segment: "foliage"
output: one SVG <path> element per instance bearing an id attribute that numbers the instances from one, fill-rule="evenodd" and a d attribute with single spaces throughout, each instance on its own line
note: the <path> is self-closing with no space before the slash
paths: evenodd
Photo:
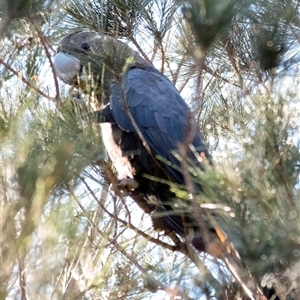
<path id="1" fill-rule="evenodd" d="M 1 207 L 0 211 L 1 245 L 0 298 L 79 299 L 204 299 L 236 299 L 245 295 L 245 285 L 253 289 L 248 279 L 269 288 L 274 287 L 280 299 L 299 299 L 300 290 L 299 263 L 300 252 L 299 247 L 299 174 L 300 170 L 299 133 L 300 121 L 299 101 L 299 43 L 300 37 L 299 0 L 284 1 L 270 0 L 219 1 L 191 0 L 183 1 L 163 0 L 157 1 L 73 0 L 69 1 L 15 1 L 0 8 L 6 22 L 1 31 L 0 69 Z M 69 90 L 55 78 L 51 58 L 58 40 L 70 29 L 94 30 L 125 39 L 147 59 L 151 61 L 175 84 L 194 111 L 214 158 L 214 168 L 206 167 L 206 172 L 189 167 L 203 187 L 203 192 L 194 194 L 194 201 L 201 205 L 208 220 L 220 227 L 241 258 L 242 264 L 237 266 L 240 277 L 233 282 L 235 275 L 226 262 L 193 250 L 174 252 L 171 240 L 152 230 L 149 216 L 143 214 L 131 199 L 115 197 L 109 190 L 109 182 L 106 177 L 109 163 L 102 145 L 98 125 L 94 124 L 85 100 L 77 91 Z M 177 186 L 171 186 L 182 196 L 188 195 Z M 187 209 L 183 198 L 181 209 Z"/>

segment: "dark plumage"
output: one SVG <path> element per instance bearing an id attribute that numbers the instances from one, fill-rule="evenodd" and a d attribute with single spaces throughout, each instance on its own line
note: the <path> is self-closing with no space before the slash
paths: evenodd
<path id="1" fill-rule="evenodd" d="M 167 184 L 162 181 L 150 179 L 145 174 L 157 179 L 184 184 L 180 161 L 174 156 L 174 152 L 178 152 L 178 145 L 185 144 L 188 137 L 197 153 L 209 159 L 209 155 L 198 130 L 193 130 L 196 125 L 189 108 L 172 83 L 150 63 L 141 57 L 125 44 L 112 38 L 88 32 L 81 32 L 68 35 L 61 42 L 55 63 L 58 75 L 67 83 L 80 86 L 85 89 L 86 81 L 82 75 L 84 71 L 83 67 L 90 64 L 93 77 L 98 84 L 97 97 L 99 104 L 103 108 L 97 111 L 98 120 L 101 124 L 103 140 L 108 153 L 118 173 L 120 181 L 119 188 L 130 189 L 130 195 L 145 212 L 151 214 L 154 228 L 164 230 L 169 234 L 173 232 L 183 237 L 188 231 L 191 227 L 198 238 L 194 245 L 201 251 L 205 249 L 198 226 L 190 213 L 177 213 L 174 207 L 176 197 Z M 193 164 L 202 167 L 193 152 L 189 151 L 188 155 Z M 78 80 L 77 72 L 82 77 Z M 132 188 L 131 183 L 137 184 Z M 61 53 L 68 53 L 69 57 Z M 72 65 L 77 66 L 72 70 Z"/>
<path id="2" fill-rule="evenodd" d="M 153 226 L 155 230 L 162 230 L 177 243 L 180 237 L 186 237 L 190 234 L 189 240 L 195 248 L 201 251 L 206 251 L 215 256 L 224 259 L 228 267 L 234 274 L 238 275 L 238 270 L 242 264 L 239 257 L 233 248 L 227 243 L 226 238 L 221 229 L 216 227 L 215 231 L 211 226 L 200 224 L 195 221 L 195 216 L 202 218 L 193 211 L 189 201 L 185 202 L 187 209 L 178 210 L 176 206 L 177 199 L 175 193 L 170 190 L 168 182 L 184 185 L 185 181 L 181 171 L 181 163 L 174 154 L 180 145 L 192 146 L 195 151 L 188 151 L 187 158 L 190 163 L 199 168 L 203 168 L 199 155 L 210 161 L 209 155 L 198 130 L 195 121 L 189 108 L 171 82 L 151 64 L 125 44 L 113 38 L 90 32 L 78 32 L 67 35 L 61 42 L 54 63 L 57 74 L 64 82 L 80 87 L 83 91 L 88 92 L 88 81 L 93 80 L 92 88 L 97 100 L 96 120 L 100 123 L 104 145 L 118 173 L 119 180 L 118 189 L 128 192 L 131 197 L 144 211 L 152 216 Z M 210 235 L 209 244 L 204 243 L 203 230 Z M 243 284 L 247 295 L 251 295 L 251 291 Z M 195 184 L 194 188 L 201 192 L 201 187 Z M 270 291 L 266 290 L 265 295 Z M 249 298 L 254 299 L 254 295 Z"/>

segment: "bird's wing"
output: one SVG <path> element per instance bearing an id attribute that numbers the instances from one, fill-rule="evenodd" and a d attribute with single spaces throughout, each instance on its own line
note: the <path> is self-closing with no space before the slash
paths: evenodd
<path id="1" fill-rule="evenodd" d="M 112 85 L 111 94 L 111 107 L 113 115 L 116 122 L 123 130 L 128 131 L 137 132 L 136 127 L 138 127 L 146 143 L 156 155 L 164 159 L 168 160 L 173 164 L 180 167 L 180 163 L 173 153 L 178 147 L 178 143 L 184 143 L 185 139 L 186 131 L 190 116 L 190 110 L 172 83 L 163 75 L 153 68 L 147 70 L 139 68 L 133 68 L 124 74 L 121 82 L 116 82 Z M 207 153 L 199 132 L 194 137 L 193 144 L 197 150 Z M 169 168 L 172 174 L 182 182 L 182 175 L 178 176 L 178 172 L 171 168 Z M 128 110 L 134 121 L 134 125 L 129 115 Z"/>

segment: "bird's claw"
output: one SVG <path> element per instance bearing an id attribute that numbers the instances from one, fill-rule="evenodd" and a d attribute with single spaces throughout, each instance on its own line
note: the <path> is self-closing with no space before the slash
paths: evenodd
<path id="1" fill-rule="evenodd" d="M 125 188 L 129 190 L 129 191 L 133 191 L 138 188 L 139 184 L 138 183 L 135 179 L 127 178 L 125 179 L 121 179 L 117 185 L 118 188 Z"/>
<path id="2" fill-rule="evenodd" d="M 138 183 L 135 179 L 127 178 L 123 179 L 122 179 L 116 184 L 111 184 L 109 188 L 110 191 L 115 195 L 116 195 L 118 191 L 122 196 L 129 196 L 131 192 L 138 188 L 139 184 Z"/>

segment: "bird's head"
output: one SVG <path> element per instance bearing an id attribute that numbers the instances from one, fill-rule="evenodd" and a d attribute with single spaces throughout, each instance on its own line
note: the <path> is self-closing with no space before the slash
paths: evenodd
<path id="1" fill-rule="evenodd" d="M 91 86 L 107 96 L 109 92 L 111 81 L 120 80 L 123 73 L 136 64 L 150 67 L 152 64 L 145 60 L 135 51 L 126 44 L 112 37 L 92 32 L 76 32 L 66 35 L 60 42 L 57 53 L 54 59 L 54 64 L 57 75 L 60 79 L 66 83 L 80 88 L 85 92 Z"/>

